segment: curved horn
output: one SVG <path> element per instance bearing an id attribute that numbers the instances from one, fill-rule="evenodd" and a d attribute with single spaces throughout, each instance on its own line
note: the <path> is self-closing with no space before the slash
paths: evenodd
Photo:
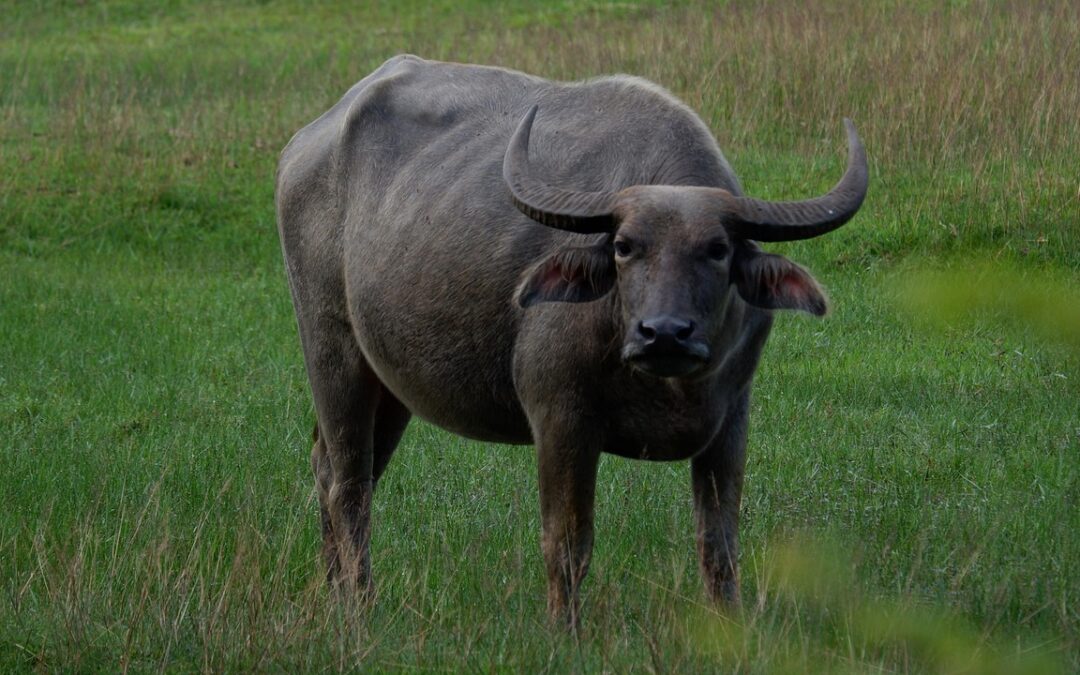
<path id="1" fill-rule="evenodd" d="M 736 234 L 748 239 L 770 242 L 806 239 L 822 235 L 843 225 L 855 215 L 865 198 L 868 182 L 868 167 L 864 148 L 850 119 L 844 118 L 848 147 L 848 162 L 846 171 L 840 181 L 825 195 L 817 198 L 799 201 L 773 202 L 746 197 L 731 196 L 726 201 L 730 210 L 725 224 Z"/>
<path id="2" fill-rule="evenodd" d="M 549 186 L 535 176 L 528 159 L 528 148 L 531 129 L 538 107 L 534 104 L 523 118 L 509 143 L 503 162 L 503 177 L 510 190 L 515 205 L 527 216 L 547 226 L 577 233 L 607 233 L 613 231 L 615 224 L 613 213 L 616 192 L 577 192 Z"/>

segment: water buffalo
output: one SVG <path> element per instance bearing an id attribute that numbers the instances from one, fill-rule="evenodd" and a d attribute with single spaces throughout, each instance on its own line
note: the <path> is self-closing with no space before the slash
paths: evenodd
<path id="1" fill-rule="evenodd" d="M 824 196 L 790 203 L 747 198 L 706 126 L 690 109 L 657 85 L 626 75 L 564 84 L 501 68 L 435 62 L 399 55 L 356 84 L 331 109 L 296 134 L 281 154 L 276 187 L 278 226 L 318 421 L 311 458 L 320 502 L 324 552 L 331 580 L 370 590 L 370 506 L 373 492 L 412 414 L 466 438 L 536 446 L 548 608 L 554 618 L 577 622 L 578 589 L 590 562 L 596 475 L 600 453 L 657 461 L 690 460 L 700 567 L 711 599 L 738 603 L 737 534 L 751 380 L 777 308 L 823 315 L 827 306 L 824 293 L 808 271 L 754 243 L 812 238 L 844 225 L 862 205 L 868 183 L 863 146 L 847 120 L 848 166 L 840 182 Z"/>

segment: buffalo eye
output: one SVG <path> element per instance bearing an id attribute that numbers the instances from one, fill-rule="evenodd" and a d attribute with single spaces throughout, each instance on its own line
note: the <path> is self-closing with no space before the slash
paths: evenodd
<path id="1" fill-rule="evenodd" d="M 715 261 L 722 261 L 727 258 L 730 252 L 730 248 L 726 242 L 718 240 L 710 243 L 707 249 L 707 254 L 709 258 Z"/>
<path id="2" fill-rule="evenodd" d="M 634 253 L 634 245 L 629 240 L 622 238 L 614 240 L 613 245 L 616 258 L 628 258 Z"/>

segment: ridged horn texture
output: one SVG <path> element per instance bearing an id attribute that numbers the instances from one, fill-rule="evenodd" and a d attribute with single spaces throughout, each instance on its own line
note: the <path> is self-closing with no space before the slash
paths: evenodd
<path id="1" fill-rule="evenodd" d="M 766 242 L 788 241 L 813 238 L 831 231 L 843 225 L 855 215 L 864 200 L 868 184 L 868 170 L 865 150 L 850 119 L 844 118 L 848 147 L 848 162 L 846 171 L 840 181 L 824 196 L 808 200 L 773 202 L 746 197 L 729 196 L 725 199 L 730 210 L 725 216 L 725 224 L 732 233 L 743 238 Z"/>
<path id="2" fill-rule="evenodd" d="M 612 232 L 617 224 L 613 215 L 616 192 L 580 192 L 549 186 L 535 175 L 528 159 L 528 149 L 532 125 L 539 106 L 534 105 L 523 118 L 510 141 L 503 161 L 503 177 L 510 190 L 515 205 L 527 216 L 547 226 L 576 233 L 591 234 Z"/>

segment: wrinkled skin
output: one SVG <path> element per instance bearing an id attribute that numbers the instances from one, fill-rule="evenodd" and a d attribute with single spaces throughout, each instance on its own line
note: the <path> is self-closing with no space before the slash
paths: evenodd
<path id="1" fill-rule="evenodd" d="M 328 576 L 337 584 L 370 591 L 371 502 L 375 487 L 413 414 L 468 438 L 536 446 L 549 612 L 575 626 L 579 615 L 578 589 L 591 560 L 596 469 L 601 452 L 648 460 L 690 460 L 700 566 L 710 598 L 730 605 L 738 602 L 737 534 L 751 381 L 777 308 L 824 314 L 826 298 L 809 273 L 782 257 L 767 254 L 717 213 L 743 193 L 703 122 L 668 93 L 644 81 L 623 76 L 563 85 L 506 70 L 395 57 L 351 89 L 331 110 L 298 133 L 282 153 L 276 184 L 279 229 L 318 421 L 312 461 L 320 503 Z M 607 230 L 573 234 L 554 228 L 571 220 L 512 199 L 502 172 L 509 142 L 530 106 L 540 107 L 528 161 L 551 184 L 615 194 Z"/>

